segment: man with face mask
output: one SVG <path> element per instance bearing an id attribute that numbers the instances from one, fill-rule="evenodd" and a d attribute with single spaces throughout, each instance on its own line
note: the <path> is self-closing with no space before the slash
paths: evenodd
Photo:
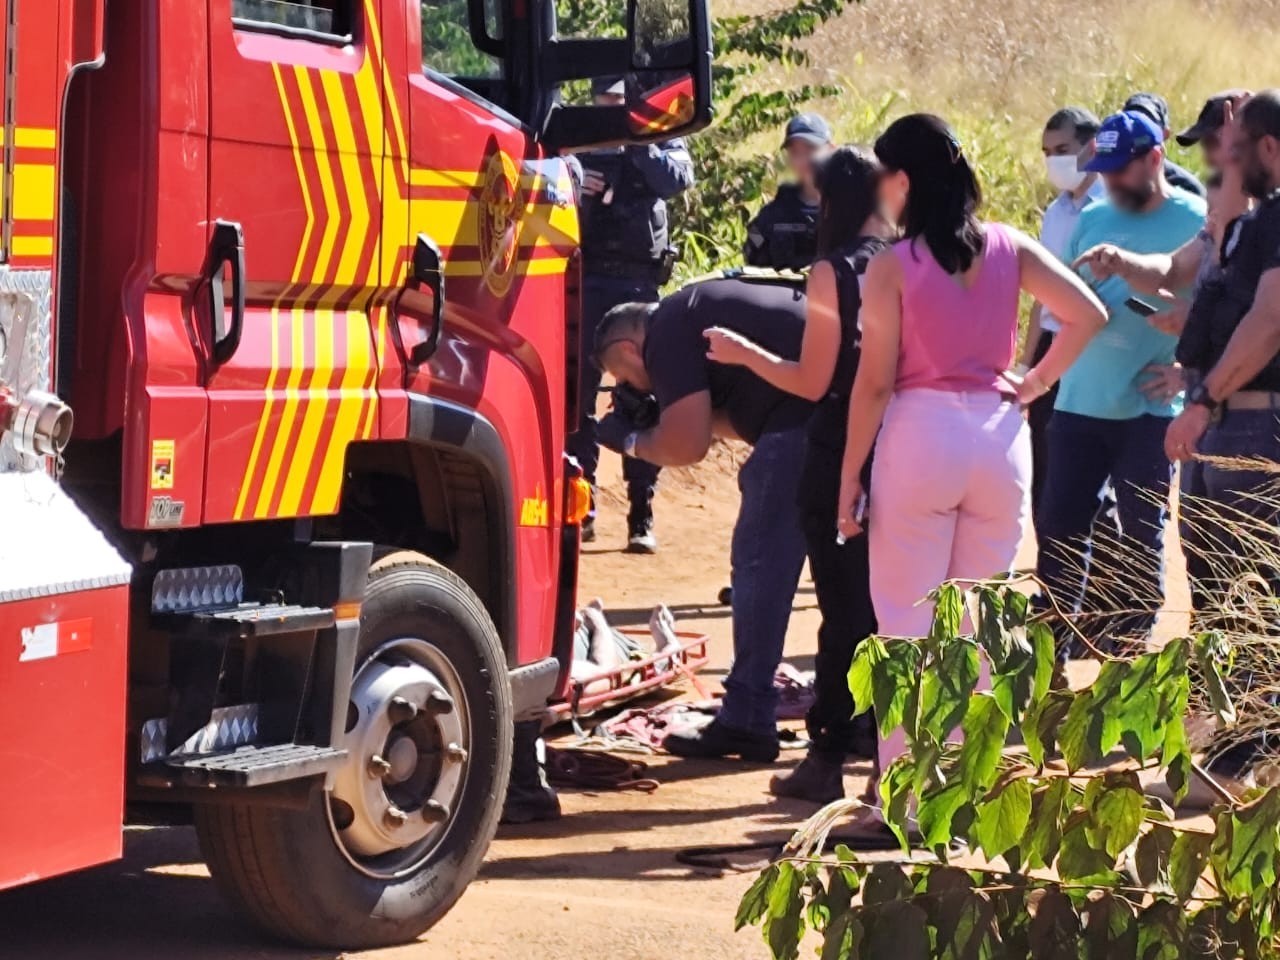
<path id="1" fill-rule="evenodd" d="M 1089 575 L 1089 551 L 1100 488 L 1109 480 L 1115 492 L 1124 557 L 1101 575 L 1115 582 L 1094 584 L 1089 596 L 1108 598 L 1104 606 L 1123 615 L 1103 616 L 1105 609 L 1087 611 L 1099 615 L 1087 628 L 1108 639 L 1145 638 L 1163 601 L 1162 546 L 1172 469 L 1163 454 L 1163 436 L 1178 408 L 1175 397 L 1143 391 L 1152 366 L 1171 366 L 1177 338 L 1153 327 L 1129 304 L 1134 289 L 1119 276 L 1099 277 L 1086 266 L 1083 274 L 1108 309 L 1108 324 L 1063 377 L 1049 429 L 1049 472 L 1035 528 L 1040 539 L 1039 577 L 1064 613 L 1080 612 Z M 1140 253 L 1170 252 L 1194 236 L 1205 222 L 1205 201 L 1170 186 L 1164 176 L 1163 131 L 1140 112 L 1114 114 L 1102 123 L 1086 171 L 1102 175 L 1108 197 L 1082 211 L 1067 254 L 1071 261 L 1102 243 Z"/>
<path id="2" fill-rule="evenodd" d="M 1099 121 L 1090 111 L 1079 107 L 1066 107 L 1055 112 L 1048 121 L 1041 136 L 1048 180 L 1059 193 L 1044 211 L 1039 239 L 1046 249 L 1060 259 L 1066 260 L 1069 244 L 1081 212 L 1089 205 L 1105 196 L 1105 190 L 1098 176 L 1079 169 L 1080 155 L 1092 142 L 1099 129 Z M 1038 507 L 1047 474 L 1047 428 L 1058 392 L 1056 383 L 1051 390 L 1030 405 L 1027 412 L 1032 438 L 1032 495 L 1033 513 Z M 1032 308 L 1021 363 L 1026 370 L 1034 367 L 1047 352 L 1059 327 L 1057 320 L 1037 302 Z"/>

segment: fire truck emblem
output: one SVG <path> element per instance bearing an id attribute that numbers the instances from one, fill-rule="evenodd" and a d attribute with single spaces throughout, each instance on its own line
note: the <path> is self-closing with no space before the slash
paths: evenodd
<path id="1" fill-rule="evenodd" d="M 502 151 L 495 151 L 490 157 L 484 174 L 477 214 L 479 219 L 478 242 L 485 284 L 494 296 L 503 297 L 509 291 L 516 271 L 519 233 L 518 172 L 512 160 Z"/>

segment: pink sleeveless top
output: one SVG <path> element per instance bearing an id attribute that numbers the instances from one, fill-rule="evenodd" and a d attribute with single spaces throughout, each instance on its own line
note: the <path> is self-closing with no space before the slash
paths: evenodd
<path id="1" fill-rule="evenodd" d="M 914 242 L 905 239 L 892 246 L 903 271 L 901 335 L 896 390 L 929 389 L 956 392 L 1014 392 L 999 375 L 1012 365 L 1017 347 L 1020 281 L 1018 255 L 1007 226 L 987 222 L 981 265 L 975 282 L 967 289 L 939 266 L 922 237 Z"/>

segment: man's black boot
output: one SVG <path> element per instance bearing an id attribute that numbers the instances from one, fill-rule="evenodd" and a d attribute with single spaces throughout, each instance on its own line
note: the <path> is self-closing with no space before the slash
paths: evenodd
<path id="1" fill-rule="evenodd" d="M 557 794 L 547 781 L 545 773 L 545 748 L 541 739 L 541 722 L 536 721 L 516 722 L 511 776 L 500 822 L 504 824 L 524 824 L 558 819 L 562 814 Z"/>
<path id="2" fill-rule="evenodd" d="M 628 544 L 626 553 L 652 555 L 658 553 L 658 543 L 653 532 L 653 520 L 651 515 L 641 519 L 629 519 Z"/>
<path id="3" fill-rule="evenodd" d="M 789 774 L 774 776 L 770 783 L 770 791 L 774 796 L 806 800 L 822 806 L 844 797 L 843 776 L 843 757 L 811 749 L 801 763 Z"/>
<path id="4" fill-rule="evenodd" d="M 664 740 L 663 747 L 673 755 L 689 758 L 714 758 L 739 757 L 744 760 L 763 763 L 772 763 L 779 754 L 779 741 L 775 731 L 774 735 L 757 734 L 728 727 L 716 719 L 702 729 L 669 734 Z"/>

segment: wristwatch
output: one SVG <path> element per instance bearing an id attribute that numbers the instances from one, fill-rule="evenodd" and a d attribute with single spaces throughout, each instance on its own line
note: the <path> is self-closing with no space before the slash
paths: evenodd
<path id="1" fill-rule="evenodd" d="M 1213 399 L 1205 383 L 1202 381 L 1194 386 L 1187 394 L 1186 403 L 1203 406 L 1208 410 L 1211 416 L 1215 416 L 1220 412 L 1222 403 Z"/>
<path id="2" fill-rule="evenodd" d="M 639 432 L 633 432 L 628 434 L 624 441 L 623 448 L 624 455 L 632 458 L 636 458 L 636 450 L 639 436 Z"/>

